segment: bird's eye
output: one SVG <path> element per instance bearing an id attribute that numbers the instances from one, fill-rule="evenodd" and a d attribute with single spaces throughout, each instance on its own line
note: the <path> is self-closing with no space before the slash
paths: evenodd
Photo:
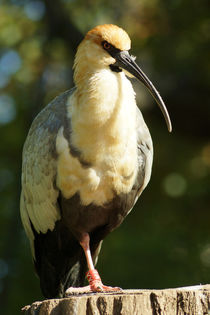
<path id="1" fill-rule="evenodd" d="M 110 45 L 107 41 L 103 41 L 102 45 L 105 50 L 109 50 L 111 47 L 111 43 Z"/>

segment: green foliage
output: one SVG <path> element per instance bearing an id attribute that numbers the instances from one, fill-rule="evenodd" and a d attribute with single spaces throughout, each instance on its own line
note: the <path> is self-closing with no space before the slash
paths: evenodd
<path id="1" fill-rule="evenodd" d="M 81 34 L 98 24 L 111 23 L 122 26 L 131 36 L 133 51 L 139 64 L 152 80 L 166 102 L 173 124 L 173 132 L 170 136 L 159 111 L 148 93 L 136 83 L 137 98 L 153 137 L 155 154 L 152 178 L 148 187 L 142 195 L 135 208 L 120 228 L 111 234 L 104 242 L 99 260 L 98 267 L 105 284 L 116 285 L 126 288 L 164 288 L 210 282 L 210 235 L 209 231 L 210 211 L 209 189 L 210 185 L 210 134 L 209 121 L 210 113 L 208 85 L 210 78 L 210 61 L 209 57 L 210 33 L 209 4 L 207 0 L 200 1 L 174 0 L 166 1 L 160 0 L 142 1 L 132 0 L 126 1 L 94 0 L 82 1 L 6 0 L 0 2 L 0 118 L 1 137 L 0 158 L 0 199 L 1 203 L 0 220 L 0 297 L 2 314 L 16 314 L 22 306 L 41 298 L 38 280 L 35 276 L 31 259 L 29 246 L 19 219 L 19 203 L 22 147 L 32 120 L 42 107 L 58 94 L 73 86 L 72 75 L 72 65 L 76 42 L 72 40 L 73 33 L 79 42 Z"/>

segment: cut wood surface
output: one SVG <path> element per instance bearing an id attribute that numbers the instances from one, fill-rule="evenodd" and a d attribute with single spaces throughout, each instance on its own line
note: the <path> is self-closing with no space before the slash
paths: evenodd
<path id="1" fill-rule="evenodd" d="M 60 299 L 53 299 L 40 301 L 24 307 L 21 311 L 26 315 L 78 315 L 102 315 L 152 315 L 186 315 L 190 314 L 197 315 L 210 314 L 210 285 L 197 285 L 199 286 L 185 287 L 172 289 L 156 290 L 123 290 L 117 293 L 89 293 L 78 295 L 72 295 L 68 297 Z"/>

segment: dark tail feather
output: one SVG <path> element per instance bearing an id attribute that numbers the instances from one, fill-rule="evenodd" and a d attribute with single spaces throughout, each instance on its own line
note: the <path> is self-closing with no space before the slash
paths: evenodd
<path id="1" fill-rule="evenodd" d="M 37 273 L 40 279 L 40 284 L 43 295 L 47 298 L 63 297 L 66 291 L 70 286 L 79 287 L 84 285 L 85 278 L 85 274 L 87 270 L 87 264 L 83 250 L 78 242 L 65 226 L 60 221 L 56 223 L 54 231 L 48 231 L 46 234 L 38 233 L 33 229 L 35 237 L 34 245 L 35 249 L 35 260 L 34 262 Z"/>
<path id="2" fill-rule="evenodd" d="M 63 259 L 62 262 L 57 265 L 55 263 L 50 269 L 48 268 L 49 264 L 43 261 L 41 273 L 39 274 L 40 280 L 40 285 L 44 296 L 48 298 L 60 297 L 64 297 L 66 291 L 70 286 L 76 287 L 80 287 L 84 285 L 85 278 L 85 274 L 87 270 L 85 258 L 83 252 L 81 252 L 81 258 L 79 255 L 72 257 L 68 259 Z"/>

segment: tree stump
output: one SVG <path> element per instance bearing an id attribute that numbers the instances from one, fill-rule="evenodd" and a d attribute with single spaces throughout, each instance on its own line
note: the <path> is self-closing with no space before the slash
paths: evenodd
<path id="1" fill-rule="evenodd" d="M 201 315 L 210 314 L 210 285 L 199 285 L 197 286 L 159 290 L 123 290 L 122 292 L 114 293 L 90 293 L 78 295 L 72 295 L 68 297 L 60 299 L 53 299 L 35 302 L 31 305 L 23 307 L 22 312 L 26 315 L 86 315 L 156 315 Z"/>

